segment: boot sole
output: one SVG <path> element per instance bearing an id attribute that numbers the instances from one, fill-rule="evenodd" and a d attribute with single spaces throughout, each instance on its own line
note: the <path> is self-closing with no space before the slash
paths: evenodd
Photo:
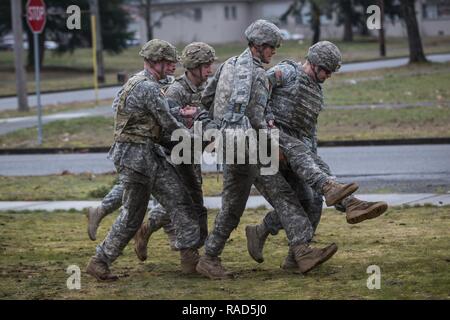
<path id="1" fill-rule="evenodd" d="M 322 260 L 318 261 L 318 263 L 311 267 L 306 270 L 300 270 L 302 274 L 306 274 L 307 273 L 313 269 L 319 266 L 328 260 L 337 252 L 338 248 L 336 244 L 334 244 L 334 245 L 324 258 Z"/>
<path id="2" fill-rule="evenodd" d="M 329 206 L 333 206 L 356 191 L 357 191 L 359 187 L 358 184 L 354 183 L 351 183 L 350 185 L 337 195 L 335 195 L 332 197 L 328 199 L 326 199 L 326 205 Z"/>
<path id="3" fill-rule="evenodd" d="M 90 227 L 91 216 L 90 211 L 91 210 L 87 209 L 86 214 L 87 220 L 88 218 L 88 223 L 87 230 L 88 236 L 91 241 L 95 241 L 96 239 L 96 232 L 95 234 L 91 234 Z"/>
<path id="4" fill-rule="evenodd" d="M 138 255 L 138 252 L 136 248 L 134 248 L 134 251 L 138 259 L 143 262 L 146 261 L 147 257 L 146 255 L 145 257 L 140 255 L 139 253 Z"/>
<path id="5" fill-rule="evenodd" d="M 383 202 L 377 204 L 370 207 L 368 212 L 364 214 L 362 214 L 350 219 L 346 219 L 349 224 L 356 224 L 366 220 L 372 219 L 377 217 L 384 213 L 386 211 L 387 211 L 388 207 L 387 203 Z"/>
<path id="6" fill-rule="evenodd" d="M 257 237 L 256 232 L 257 231 L 252 231 L 252 229 L 247 226 L 246 226 L 245 230 L 246 234 L 247 244 L 247 249 L 249 254 L 256 262 L 261 263 L 265 260 L 264 259 L 263 257 L 254 257 L 256 256 L 252 254 L 252 250 L 250 248 L 249 240 L 247 239 L 252 236 Z"/>

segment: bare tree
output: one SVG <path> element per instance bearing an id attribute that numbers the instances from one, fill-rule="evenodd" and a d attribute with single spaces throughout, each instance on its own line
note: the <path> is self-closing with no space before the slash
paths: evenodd
<path id="1" fill-rule="evenodd" d="M 313 35 L 311 45 L 312 45 L 320 41 L 321 25 L 320 17 L 321 15 L 321 11 L 319 1 L 315 0 L 310 0 L 311 8 L 311 28 L 313 32 Z"/>
<path id="2" fill-rule="evenodd" d="M 381 27 L 379 30 L 379 44 L 380 56 L 385 57 L 386 55 L 385 39 L 384 28 L 384 0 L 378 0 L 378 4 L 380 8 L 381 19 L 380 24 L 381 22 Z"/>
<path id="3" fill-rule="evenodd" d="M 29 110 L 27 94 L 27 88 L 26 73 L 24 68 L 23 59 L 24 52 L 23 49 L 22 9 L 22 5 L 21 1 L 11 0 L 11 7 L 12 23 L 14 38 L 14 57 L 16 80 L 16 84 L 18 103 L 18 111 L 22 111 L 24 112 Z"/>
<path id="4" fill-rule="evenodd" d="M 353 7 L 352 0 L 342 0 L 338 2 L 341 8 L 343 19 L 344 28 L 343 41 L 348 42 L 354 41 L 353 40 L 353 22 L 354 24 L 353 18 L 354 20 Z"/>
<path id="5" fill-rule="evenodd" d="M 410 56 L 410 63 L 427 62 L 427 60 L 424 54 L 423 49 L 421 38 L 419 31 L 418 26 L 414 4 L 416 2 L 413 0 L 400 0 L 402 11 L 403 17 L 406 25 L 408 37 Z"/>

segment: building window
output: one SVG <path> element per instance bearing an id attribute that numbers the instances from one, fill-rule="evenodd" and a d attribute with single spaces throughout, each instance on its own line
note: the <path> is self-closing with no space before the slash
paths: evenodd
<path id="1" fill-rule="evenodd" d="M 237 20 L 237 10 L 236 6 L 225 6 L 224 9 L 225 19 L 228 20 Z"/>
<path id="2" fill-rule="evenodd" d="M 237 20 L 237 11 L 236 6 L 232 6 L 231 9 L 231 15 L 233 20 Z"/>
<path id="3" fill-rule="evenodd" d="M 443 2 L 429 3 L 424 3 L 422 6 L 422 13 L 423 19 L 431 20 L 438 19 L 450 19 L 450 4 L 446 1 L 441 1 Z"/>
<path id="4" fill-rule="evenodd" d="M 202 20 L 202 9 L 200 8 L 194 8 L 194 20 L 198 22 Z"/>

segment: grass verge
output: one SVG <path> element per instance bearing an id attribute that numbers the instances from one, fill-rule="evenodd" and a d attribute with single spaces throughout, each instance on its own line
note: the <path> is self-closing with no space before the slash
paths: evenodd
<path id="1" fill-rule="evenodd" d="M 98 200 L 104 197 L 111 189 L 117 181 L 117 175 L 114 173 L 97 175 L 90 173 L 77 174 L 63 173 L 65 174 L 42 176 L 0 176 L 0 201 L 36 201 L 71 200 Z M 223 179 L 221 174 L 203 174 L 203 184 L 204 196 L 219 196 L 222 191 L 222 183 Z"/>

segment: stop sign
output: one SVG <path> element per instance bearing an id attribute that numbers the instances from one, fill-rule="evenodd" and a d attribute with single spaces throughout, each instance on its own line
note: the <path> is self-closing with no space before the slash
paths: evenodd
<path id="1" fill-rule="evenodd" d="M 45 4 L 43 0 L 28 0 L 27 3 L 26 8 L 27 22 L 29 26 L 33 33 L 41 33 L 44 28 L 46 21 L 46 8 Z"/>

